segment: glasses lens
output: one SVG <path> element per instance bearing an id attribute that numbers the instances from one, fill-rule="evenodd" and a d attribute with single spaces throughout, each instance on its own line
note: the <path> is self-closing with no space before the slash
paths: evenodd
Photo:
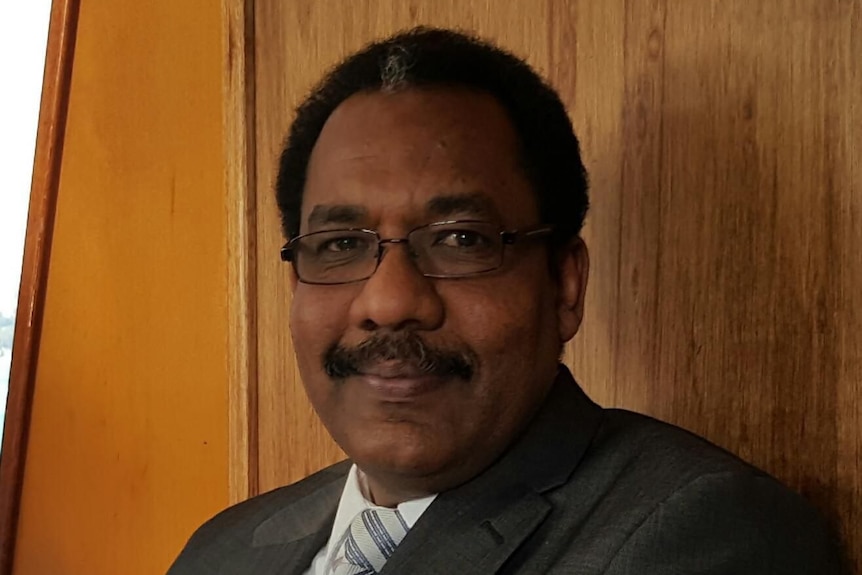
<path id="1" fill-rule="evenodd" d="M 412 249 L 416 256 L 418 265 L 423 274 L 440 277 L 458 277 L 486 272 L 498 268 L 501 264 L 503 247 L 499 228 L 493 224 L 474 222 L 454 222 L 442 224 L 434 224 L 414 230 L 408 238 Z"/>
<path id="2" fill-rule="evenodd" d="M 378 251 L 378 237 L 372 232 L 357 230 L 337 230 L 312 233 L 295 239 L 293 247 L 295 251 L 296 271 L 301 280 L 310 283 L 330 284 L 343 283 L 364 279 L 372 274 L 375 270 Z"/>

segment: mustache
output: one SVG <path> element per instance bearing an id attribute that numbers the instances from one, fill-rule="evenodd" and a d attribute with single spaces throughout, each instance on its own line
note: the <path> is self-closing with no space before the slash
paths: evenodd
<path id="1" fill-rule="evenodd" d="M 395 361 L 407 365 L 423 374 L 441 377 L 455 377 L 466 381 L 472 379 L 478 360 L 476 353 L 465 346 L 458 350 L 435 347 L 428 344 L 417 334 L 406 332 L 402 334 L 376 334 L 353 348 L 334 343 L 324 354 L 323 363 L 326 374 L 333 379 L 341 379 L 361 374 L 378 362 Z"/>

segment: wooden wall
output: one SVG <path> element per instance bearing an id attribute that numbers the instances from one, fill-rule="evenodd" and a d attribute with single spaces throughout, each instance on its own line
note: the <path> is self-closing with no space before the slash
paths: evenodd
<path id="1" fill-rule="evenodd" d="M 221 5 L 210 0 L 82 2 L 51 259 L 14 568 L 15 575 L 150 575 L 164 572 L 194 528 L 228 503 L 227 249 L 223 166 Z"/>
<path id="2" fill-rule="evenodd" d="M 358 0 L 353 2 L 257 0 L 255 13 L 257 234 L 258 413 L 252 412 L 251 493 L 293 481 L 341 457 L 306 402 L 294 363 L 288 331 L 289 292 L 286 267 L 277 260 L 281 240 L 272 189 L 278 151 L 296 105 L 322 71 L 369 40 L 419 23 L 466 28 L 492 39 L 525 57 L 559 89 L 573 117 L 592 179 L 592 211 L 584 234 L 594 262 L 585 325 L 565 358 L 587 390 L 600 403 L 643 411 L 698 432 L 781 478 L 838 521 L 858 563 L 862 567 L 862 297 L 862 44 L 861 0 L 554 0 L 539 2 L 512 0 Z"/>

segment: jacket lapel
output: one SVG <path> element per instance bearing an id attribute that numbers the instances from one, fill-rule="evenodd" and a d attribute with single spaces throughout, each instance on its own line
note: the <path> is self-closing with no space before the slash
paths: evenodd
<path id="1" fill-rule="evenodd" d="M 427 575 L 443 573 L 486 574 L 497 572 L 522 544 L 542 523 L 553 508 L 543 494 L 567 481 L 585 453 L 602 417 L 602 410 L 588 399 L 562 365 L 557 379 L 545 403 L 521 438 L 494 464 L 479 476 L 457 488 L 439 495 L 401 543 L 382 571 L 381 575 L 400 573 Z"/>
<path id="2" fill-rule="evenodd" d="M 277 573 L 285 575 L 301 575 L 310 565 L 316 554 L 328 541 L 350 463 L 346 461 L 327 469 L 316 483 L 308 486 L 307 494 L 298 498 L 268 518 L 255 528 L 250 553 L 255 556 L 249 565 L 266 566 L 266 573 Z"/>

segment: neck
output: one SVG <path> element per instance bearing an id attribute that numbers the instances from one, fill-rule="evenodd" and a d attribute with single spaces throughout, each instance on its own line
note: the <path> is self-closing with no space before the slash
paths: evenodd
<path id="1" fill-rule="evenodd" d="M 399 504 L 409 501 L 429 496 L 435 493 L 426 490 L 405 488 L 391 485 L 385 482 L 380 482 L 369 476 L 357 467 L 359 483 L 362 494 L 367 500 L 378 506 L 392 508 L 396 508 Z"/>

